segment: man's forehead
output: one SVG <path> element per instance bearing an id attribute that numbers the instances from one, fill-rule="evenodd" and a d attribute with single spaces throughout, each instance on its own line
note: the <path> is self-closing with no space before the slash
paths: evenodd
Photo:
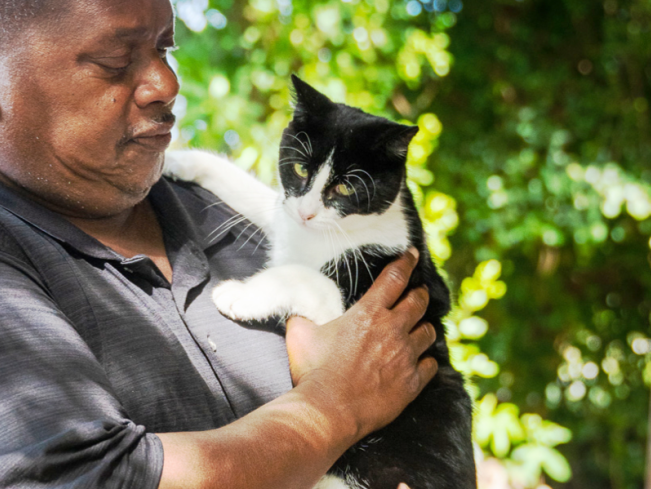
<path id="1" fill-rule="evenodd" d="M 146 38 L 168 32 L 172 35 L 174 26 L 174 17 L 172 8 L 168 0 L 96 0 L 89 2 L 85 0 L 76 1 L 77 8 L 72 11 L 68 20 L 93 34 L 93 37 L 105 40 L 128 41 Z"/>
<path id="2" fill-rule="evenodd" d="M 111 33 L 111 35 L 120 40 L 125 40 L 143 38 L 148 37 L 151 33 L 151 27 L 147 25 L 135 25 L 131 27 L 115 27 Z M 164 30 L 172 33 L 174 29 L 174 18 L 171 14 L 166 24 L 164 24 Z"/>

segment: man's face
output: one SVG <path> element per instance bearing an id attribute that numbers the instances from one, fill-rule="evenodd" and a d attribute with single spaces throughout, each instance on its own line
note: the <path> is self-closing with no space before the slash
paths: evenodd
<path id="1" fill-rule="evenodd" d="M 164 148 L 169 144 L 173 118 L 171 110 L 179 89 L 176 77 L 165 59 L 167 49 L 173 46 L 173 13 L 168 0 L 70 0 L 71 9 L 55 21 L 46 20 L 28 31 L 14 46 L 9 56 L 0 60 L 0 179 L 28 191 L 36 200 L 57 211 L 75 217 L 104 217 L 118 214 L 141 201 L 161 174 Z"/>

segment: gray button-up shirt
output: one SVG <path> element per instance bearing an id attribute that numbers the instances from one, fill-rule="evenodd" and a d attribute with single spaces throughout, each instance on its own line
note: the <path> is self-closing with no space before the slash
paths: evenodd
<path id="1" fill-rule="evenodd" d="M 173 270 L 173 284 L 169 284 L 150 259 L 140 255 L 127 260 L 57 215 L 0 185 L 0 488 L 157 488 L 163 463 L 162 445 L 154 433 L 207 430 L 229 423 L 292 388 L 283 334 L 275 326 L 246 328 L 221 317 L 210 300 L 211 289 L 222 279 L 247 277 L 264 264 L 264 245 L 245 222 L 225 231 L 234 213 L 206 191 L 194 185 L 162 180 L 153 187 L 149 197 L 161 224 L 166 248 Z"/>

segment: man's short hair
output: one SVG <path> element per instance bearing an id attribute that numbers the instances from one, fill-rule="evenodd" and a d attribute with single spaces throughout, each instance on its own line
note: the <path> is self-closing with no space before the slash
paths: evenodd
<path id="1" fill-rule="evenodd" d="M 48 14 L 54 16 L 64 7 L 68 5 L 68 0 L 0 0 L 0 54 L 3 50 L 3 46 L 13 41 L 27 27 L 37 20 L 41 20 Z"/>

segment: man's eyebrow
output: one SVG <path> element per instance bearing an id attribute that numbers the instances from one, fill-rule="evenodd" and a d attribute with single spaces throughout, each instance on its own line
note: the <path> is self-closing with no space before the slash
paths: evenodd
<path id="1" fill-rule="evenodd" d="M 116 38 L 121 39 L 130 39 L 146 37 L 150 31 L 147 26 L 139 26 L 131 28 L 120 28 L 116 29 L 114 34 Z M 174 28 L 175 19 L 173 15 L 172 15 L 165 28 L 165 33 L 173 34 Z"/>
<path id="2" fill-rule="evenodd" d="M 146 27 L 136 27 L 134 28 L 120 28 L 116 29 L 114 34 L 116 38 L 122 39 L 125 38 L 131 38 L 146 37 L 148 30 Z"/>

